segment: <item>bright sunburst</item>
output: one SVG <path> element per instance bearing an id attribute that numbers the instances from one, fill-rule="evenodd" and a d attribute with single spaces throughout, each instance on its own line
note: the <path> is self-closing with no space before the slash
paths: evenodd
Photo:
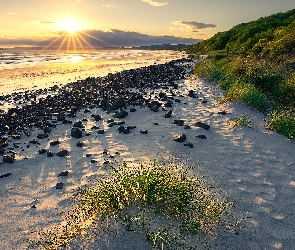
<path id="1" fill-rule="evenodd" d="M 78 19 L 73 16 L 65 16 L 61 22 L 56 22 L 55 33 L 58 36 L 54 39 L 46 46 L 43 48 L 45 49 L 53 47 L 58 46 L 57 50 L 74 51 L 72 52 L 83 50 L 95 50 L 92 45 L 87 41 L 91 39 L 97 40 L 108 45 L 108 46 L 112 46 L 112 45 L 102 40 L 87 33 L 87 30 Z"/>
<path id="2" fill-rule="evenodd" d="M 64 18 L 66 19 L 59 23 L 59 30 L 61 31 L 65 31 L 69 33 L 74 33 L 78 31 L 83 30 L 84 28 L 81 23 L 74 19 L 76 18 L 69 16 L 71 17 L 66 17 Z"/>

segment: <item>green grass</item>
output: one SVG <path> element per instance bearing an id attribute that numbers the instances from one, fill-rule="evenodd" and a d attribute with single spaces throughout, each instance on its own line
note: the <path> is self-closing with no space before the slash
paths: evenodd
<path id="1" fill-rule="evenodd" d="M 293 138 L 295 133 L 294 119 L 295 101 L 295 84 L 294 61 L 292 57 L 283 57 L 276 61 L 272 61 L 264 59 L 257 59 L 234 55 L 225 56 L 223 52 L 219 58 L 215 53 L 196 65 L 195 70 L 196 75 L 216 82 L 218 86 L 226 91 L 225 95 L 222 101 L 227 101 L 242 102 L 263 112 L 267 117 L 271 117 L 268 128 L 269 128 L 290 138 Z"/>
<path id="2" fill-rule="evenodd" d="M 235 119 L 230 123 L 232 127 L 239 127 L 243 126 L 244 127 L 252 127 L 253 124 L 251 119 L 246 116 L 247 115 L 242 115 L 242 116 L 236 119 Z"/>
<path id="3" fill-rule="evenodd" d="M 193 249 L 199 236 L 206 234 L 219 223 L 222 215 L 229 205 L 227 201 L 219 201 L 216 194 L 200 179 L 177 165 L 153 162 L 155 163 L 148 165 L 139 165 L 129 167 L 125 164 L 117 170 L 113 170 L 109 176 L 96 182 L 95 185 L 81 188 L 74 195 L 75 204 L 66 214 L 66 221 L 60 231 L 43 233 L 35 243 L 42 246 L 46 249 L 55 249 L 65 245 L 78 235 L 83 235 L 88 226 L 99 225 L 97 229 L 107 231 L 109 226 L 109 221 L 119 221 L 128 230 L 145 234 L 148 241 L 152 243 L 155 248 L 164 249 Z"/>

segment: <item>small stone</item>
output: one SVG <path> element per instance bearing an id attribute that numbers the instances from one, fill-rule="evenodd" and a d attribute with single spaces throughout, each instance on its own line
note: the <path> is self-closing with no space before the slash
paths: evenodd
<path id="1" fill-rule="evenodd" d="M 189 146 L 187 147 L 193 148 L 193 144 L 189 142 L 185 144 L 183 145 L 185 146 Z"/>
<path id="2" fill-rule="evenodd" d="M 168 111 L 165 115 L 165 118 L 170 118 L 172 114 L 172 110 Z"/>
<path id="3" fill-rule="evenodd" d="M 148 130 L 141 130 L 140 133 L 143 134 L 148 134 Z"/>
<path id="4" fill-rule="evenodd" d="M 41 149 L 37 152 L 40 154 L 45 154 L 46 153 L 46 149 Z"/>
<path id="5" fill-rule="evenodd" d="M 186 139 L 186 135 L 184 134 L 180 134 L 182 135 L 178 135 L 174 140 L 174 141 L 179 142 L 184 142 Z"/>
<path id="6" fill-rule="evenodd" d="M 48 134 L 38 134 L 37 137 L 39 139 L 43 139 L 48 137 Z"/>
<path id="7" fill-rule="evenodd" d="M 179 126 L 183 126 L 184 124 L 184 120 L 174 120 L 173 124 L 177 124 Z"/>
<path id="8" fill-rule="evenodd" d="M 222 115 L 226 115 L 228 113 L 225 111 L 220 111 L 222 112 L 218 112 L 218 114 Z"/>
<path id="9" fill-rule="evenodd" d="M 50 151 L 47 152 L 47 157 L 53 157 L 55 155 Z"/>
<path id="10" fill-rule="evenodd" d="M 93 164 L 97 162 L 96 160 L 92 159 L 91 162 Z"/>
<path id="11" fill-rule="evenodd" d="M 57 155 L 57 156 L 62 157 L 63 157 L 67 156 L 69 152 L 67 151 L 69 150 L 62 150 L 58 152 Z"/>
<path id="12" fill-rule="evenodd" d="M 192 128 L 188 125 L 186 125 L 185 124 L 184 129 L 190 129 Z"/>
<path id="13" fill-rule="evenodd" d="M 61 143 L 57 140 L 55 141 L 50 142 L 50 146 L 60 145 L 59 144 Z"/>
<path id="14" fill-rule="evenodd" d="M 200 139 L 207 139 L 205 135 L 197 135 L 196 137 Z"/>
<path id="15" fill-rule="evenodd" d="M 67 170 L 62 172 L 57 176 L 68 176 L 69 172 Z"/>
<path id="16" fill-rule="evenodd" d="M 56 189 L 62 189 L 64 184 L 61 182 L 60 182 L 56 184 Z"/>
<path id="17" fill-rule="evenodd" d="M 91 154 L 86 154 L 86 157 L 91 157 L 93 155 Z"/>
<path id="18" fill-rule="evenodd" d="M 195 125 L 195 126 L 200 127 L 206 130 L 209 130 L 210 126 L 209 125 L 202 122 L 197 122 Z"/>
<path id="19" fill-rule="evenodd" d="M 137 111 L 136 108 L 130 108 L 130 112 L 136 112 Z"/>
<path id="20" fill-rule="evenodd" d="M 0 178 L 4 178 L 10 176 L 12 174 L 10 173 L 5 173 L 7 174 L 0 175 Z"/>
<path id="21" fill-rule="evenodd" d="M 14 163 L 15 160 L 14 157 L 6 155 L 4 155 L 3 158 L 3 163 L 7 163 L 11 164 Z"/>
<path id="22" fill-rule="evenodd" d="M 105 132 L 105 130 L 101 129 L 100 129 L 96 132 L 99 134 L 104 134 Z"/>
<path id="23" fill-rule="evenodd" d="M 82 131 L 78 128 L 72 128 L 71 131 L 71 136 L 78 139 L 82 137 Z"/>

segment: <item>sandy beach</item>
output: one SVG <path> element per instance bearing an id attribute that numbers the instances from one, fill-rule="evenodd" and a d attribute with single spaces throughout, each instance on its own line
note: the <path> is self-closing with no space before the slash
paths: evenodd
<path id="1" fill-rule="evenodd" d="M 136 112 L 129 112 L 132 106 L 127 106 L 128 115 L 123 119 L 126 126 L 137 126 L 127 134 L 119 133 L 117 126 L 109 127 L 107 121 L 112 118 L 113 113 L 106 113 L 96 106 L 86 112 L 81 108 L 72 122 L 81 120 L 85 130 L 82 138 L 78 139 L 71 137 L 72 124 L 63 124 L 59 120 L 47 138 L 40 139 L 37 144 L 29 143 L 42 132 L 39 128 L 33 129 L 30 137 L 24 136 L 16 140 L 9 138 L 9 148 L 16 153 L 15 163 L 0 164 L 0 175 L 12 174 L 0 179 L 0 249 L 30 249 L 29 239 L 36 237 L 38 231 L 52 228 L 63 220 L 60 215 L 70 204 L 70 198 L 76 189 L 108 174 L 110 169 L 109 165 L 115 162 L 137 163 L 150 161 L 154 159 L 173 159 L 184 165 L 194 173 L 201 176 L 223 192 L 232 205 L 225 220 L 234 223 L 240 221 L 238 226 L 229 229 L 219 226 L 207 238 L 209 248 L 218 250 L 294 249 L 295 243 L 295 218 L 294 214 L 295 198 L 294 156 L 295 144 L 281 135 L 265 129 L 264 115 L 240 103 L 221 103 L 217 101 L 223 96 L 223 92 L 213 84 L 189 75 L 184 79 L 177 81 L 178 88 L 173 90 L 174 96 L 172 108 L 159 108 L 158 112 L 153 112 L 146 106 L 136 106 Z M 94 67 L 75 72 L 69 71 L 66 76 L 59 73 L 49 77 L 38 76 L 38 88 L 53 86 L 56 82 L 61 83 L 67 79 L 73 81 L 86 76 L 113 73 L 122 70 L 130 69 L 167 61 L 170 57 L 164 56 L 160 58 L 145 58 L 141 61 L 135 60 L 129 64 L 118 62 L 109 66 L 103 65 L 99 69 Z M 77 240 L 67 249 L 152 249 L 143 237 L 128 232 L 124 232 L 116 238 L 102 237 L 96 243 Z M 244 115 L 252 122 L 251 127 L 233 127 L 230 123 Z M 176 135 L 186 133 L 187 141 L 193 144 L 193 149 L 173 140 Z M 37 153 L 41 149 L 47 149 L 54 153 L 53 158 Z M 23 85 L 16 83 L 12 92 L 20 88 L 31 89 L 33 85 Z M 196 122 L 203 122 L 211 127 L 207 130 L 196 126 Z M 172 123 L 177 119 L 181 119 L 190 129 Z M 61 150 L 68 150 L 69 154 L 65 157 L 55 156 Z M 157 95 L 163 90 L 170 94 L 170 89 L 154 89 L 152 94 Z M 32 69 L 36 72 L 51 72 L 57 69 Z M 165 113 L 173 108 L 172 118 L 165 118 Z M 102 119 L 96 122 L 91 114 L 101 115 Z M 64 183 L 62 189 L 55 189 L 58 182 Z M 68 170 L 68 176 L 58 176 L 61 172 Z M 28 69 L 20 69 L 17 74 L 24 74 Z M 189 96 L 189 90 L 194 90 L 195 97 Z M 49 143 L 57 140 L 60 144 L 53 146 Z M 76 147 L 78 141 L 84 142 L 82 147 Z M 98 128 L 104 130 L 104 134 L 98 134 Z M 205 135 L 207 139 L 199 139 L 198 135 Z M 6 71 L 4 76 L 9 78 L 10 72 Z M 141 130 L 148 130 L 147 134 L 140 133 Z M 84 135 L 90 131 L 89 137 Z M 105 149 L 108 153 L 103 155 Z"/>

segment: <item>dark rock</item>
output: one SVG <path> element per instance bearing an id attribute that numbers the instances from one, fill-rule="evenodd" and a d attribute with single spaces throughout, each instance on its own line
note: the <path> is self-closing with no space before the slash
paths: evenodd
<path id="1" fill-rule="evenodd" d="M 130 112 L 136 112 L 137 111 L 136 108 L 130 108 Z"/>
<path id="2" fill-rule="evenodd" d="M 190 129 L 192 128 L 188 125 L 186 125 L 185 124 L 184 129 Z"/>
<path id="3" fill-rule="evenodd" d="M 188 96 L 193 98 L 197 98 L 198 97 L 193 90 L 190 90 Z"/>
<path id="4" fill-rule="evenodd" d="M 43 139 L 48 137 L 48 135 L 46 134 L 38 134 L 37 137 L 37 139 Z"/>
<path id="5" fill-rule="evenodd" d="M 103 119 L 102 118 L 100 115 L 94 115 L 94 117 L 95 121 L 99 121 Z"/>
<path id="6" fill-rule="evenodd" d="M 218 112 L 218 114 L 222 115 L 226 115 L 228 113 L 225 111 L 220 111 L 222 112 Z"/>
<path id="7" fill-rule="evenodd" d="M 183 126 L 184 124 L 184 120 L 174 120 L 173 124 L 177 124 L 179 126 Z"/>
<path id="8" fill-rule="evenodd" d="M 92 165 L 93 164 L 97 162 L 96 160 L 92 159 L 91 160 Z"/>
<path id="9" fill-rule="evenodd" d="M 71 131 L 71 136 L 78 139 L 82 137 L 82 131 L 78 128 L 72 128 Z"/>
<path id="10" fill-rule="evenodd" d="M 61 182 L 60 182 L 56 184 L 56 189 L 62 189 L 64 184 Z"/>
<path id="11" fill-rule="evenodd" d="M 205 135 L 200 135 L 196 136 L 197 138 L 202 139 L 207 139 Z"/>
<path id="12" fill-rule="evenodd" d="M 170 102 L 168 102 L 163 105 L 166 107 L 173 107 L 172 103 Z"/>
<path id="13" fill-rule="evenodd" d="M 129 126 L 127 127 L 130 131 L 130 129 L 135 129 L 137 127 L 135 126 Z"/>
<path id="14" fill-rule="evenodd" d="M 47 157 L 53 157 L 54 155 L 51 151 L 47 151 Z"/>
<path id="15" fill-rule="evenodd" d="M 118 111 L 112 115 L 114 116 L 112 117 L 120 119 L 125 118 L 128 114 L 128 112 L 123 110 L 119 110 L 121 111 Z"/>
<path id="16" fill-rule="evenodd" d="M 62 157 L 63 157 L 67 156 L 69 152 L 67 151 L 69 150 L 62 150 L 58 152 L 57 155 L 57 156 Z"/>
<path id="17" fill-rule="evenodd" d="M 57 140 L 55 141 L 50 142 L 50 146 L 55 146 L 60 144 L 61 143 Z"/>
<path id="18" fill-rule="evenodd" d="M 183 145 L 185 146 L 189 146 L 187 147 L 193 148 L 193 144 L 189 142 L 185 144 Z"/>
<path id="19" fill-rule="evenodd" d="M 51 127 L 47 126 L 45 126 L 43 130 L 45 134 L 50 133 L 51 133 L 52 130 Z"/>
<path id="20" fill-rule="evenodd" d="M 61 176 L 68 176 L 69 172 L 67 170 L 62 172 L 58 175 L 58 177 Z"/>
<path id="21" fill-rule="evenodd" d="M 92 156 L 92 154 L 86 154 L 86 156 L 87 158 Z"/>
<path id="22" fill-rule="evenodd" d="M 148 130 L 141 130 L 140 133 L 143 134 L 148 134 Z"/>
<path id="23" fill-rule="evenodd" d="M 170 118 L 172 114 L 172 110 L 168 111 L 165 115 L 165 118 Z"/>
<path id="24" fill-rule="evenodd" d="M 37 152 L 40 154 L 45 154 L 47 150 L 45 149 L 41 149 Z"/>
<path id="25" fill-rule="evenodd" d="M 34 144 L 39 144 L 40 146 L 40 144 L 36 139 L 32 139 L 34 140 L 29 141 L 29 143 Z"/>
<path id="26" fill-rule="evenodd" d="M 62 124 L 72 124 L 72 121 L 71 120 L 67 120 L 65 118 L 62 122 Z"/>
<path id="27" fill-rule="evenodd" d="M 195 125 L 195 126 L 200 127 L 206 130 L 209 130 L 210 126 L 209 125 L 202 122 L 197 122 Z"/>
<path id="28" fill-rule="evenodd" d="M 78 147 L 82 147 L 83 146 L 83 142 L 79 141 L 76 143 L 77 148 Z"/>
<path id="29" fill-rule="evenodd" d="M 159 125 L 159 123 L 153 123 L 153 125 Z"/>
<path id="30" fill-rule="evenodd" d="M 116 102 L 115 100 L 114 107 L 112 108 L 116 109 L 120 108 L 124 106 L 125 106 L 125 101 L 124 100 L 120 98 L 120 100 L 119 98 Z"/>
<path id="31" fill-rule="evenodd" d="M 186 135 L 184 134 L 180 134 L 182 135 L 178 135 L 175 139 L 174 137 L 174 141 L 179 142 L 184 142 L 186 139 Z"/>
<path id="32" fill-rule="evenodd" d="M 7 163 L 11 164 L 14 163 L 15 160 L 13 156 L 4 155 L 3 158 L 3 163 Z"/>
<path id="33" fill-rule="evenodd" d="M 105 130 L 104 129 L 100 129 L 96 132 L 99 134 L 104 134 L 105 132 Z"/>
<path id="34" fill-rule="evenodd" d="M 127 134 L 131 131 L 127 128 L 129 127 L 121 126 L 123 125 L 119 126 L 118 130 L 120 134 L 121 133 Z"/>
<path id="35" fill-rule="evenodd" d="M 83 121 L 78 121 L 74 123 L 73 126 L 75 128 L 84 128 L 84 126 L 82 122 Z"/>
<path id="36" fill-rule="evenodd" d="M 0 178 L 4 178 L 10 176 L 12 174 L 10 173 L 5 173 L 7 174 L 0 175 Z"/>

